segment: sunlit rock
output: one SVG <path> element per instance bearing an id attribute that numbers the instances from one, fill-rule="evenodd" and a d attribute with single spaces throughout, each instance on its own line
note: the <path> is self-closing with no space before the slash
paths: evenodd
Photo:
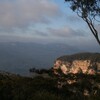
<path id="1" fill-rule="evenodd" d="M 100 54 L 98 53 L 79 53 L 81 54 L 69 55 L 71 56 L 67 55 L 69 56 L 63 56 L 56 59 L 58 60 L 55 61 L 53 69 L 57 71 L 54 71 L 57 73 L 58 68 L 60 70 L 62 70 L 60 71 L 64 74 L 72 73 L 75 74 L 79 73 L 88 74 L 92 74 L 93 75 L 97 73 L 100 73 Z"/>

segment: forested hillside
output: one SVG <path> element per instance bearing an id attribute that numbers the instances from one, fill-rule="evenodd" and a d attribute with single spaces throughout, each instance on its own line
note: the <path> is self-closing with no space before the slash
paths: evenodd
<path id="1" fill-rule="evenodd" d="M 97 62 L 100 62 L 100 53 L 92 53 L 86 52 L 88 53 L 84 52 L 85 53 L 79 53 L 71 55 L 68 55 L 62 56 L 56 59 L 58 60 L 67 61 L 80 60 L 89 60 Z"/>

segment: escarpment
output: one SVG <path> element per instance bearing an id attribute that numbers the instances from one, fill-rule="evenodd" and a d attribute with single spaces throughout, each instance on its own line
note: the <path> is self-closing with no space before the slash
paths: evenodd
<path id="1" fill-rule="evenodd" d="M 58 70 L 62 70 L 60 71 L 64 74 L 73 73 L 73 74 L 80 73 L 89 74 L 93 74 L 100 73 L 100 53 L 78 53 L 78 54 L 63 56 L 60 57 L 56 59 L 56 60 L 53 67 L 55 75 L 56 74 L 58 74 Z"/>

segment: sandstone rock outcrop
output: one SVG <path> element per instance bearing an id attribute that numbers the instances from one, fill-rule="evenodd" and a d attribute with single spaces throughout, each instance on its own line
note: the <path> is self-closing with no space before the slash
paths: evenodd
<path id="1" fill-rule="evenodd" d="M 60 73 L 56 71 L 60 70 L 62 70 L 60 71 L 64 74 L 72 73 L 74 74 L 78 73 L 91 74 L 95 74 L 100 72 L 100 53 L 81 53 L 77 54 L 64 56 L 57 58 L 57 59 L 54 64 L 53 69 L 54 69 L 54 73 L 58 74 Z"/>

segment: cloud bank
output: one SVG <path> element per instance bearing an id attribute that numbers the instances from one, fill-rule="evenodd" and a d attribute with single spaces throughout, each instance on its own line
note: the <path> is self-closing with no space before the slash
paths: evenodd
<path id="1" fill-rule="evenodd" d="M 81 19 L 78 17 L 68 10 L 66 10 L 66 13 L 62 11 L 61 7 L 63 8 L 63 6 L 62 4 L 60 8 L 60 5 L 58 4 L 60 0 L 59 0 L 56 2 L 55 2 L 52 0 L 0 0 L 0 42 L 17 42 L 15 41 L 24 42 L 28 42 L 47 43 L 65 43 L 74 46 L 82 48 L 84 51 L 84 48 L 87 48 L 92 49 L 97 47 L 98 45 L 96 42 L 96 41 L 90 32 L 88 27 L 87 27 L 85 22 L 81 23 Z M 100 32 L 100 28 L 97 26 L 98 31 Z"/>
<path id="2" fill-rule="evenodd" d="M 58 6 L 55 4 L 51 2 L 49 1 L 51 0 L 3 0 L 5 1 L 0 0 L 0 27 L 5 29 L 10 28 L 10 29 L 16 27 L 20 28 L 27 27 L 27 26 L 32 24 L 43 23 L 47 24 L 51 22 L 49 20 L 51 17 L 51 19 L 55 17 L 55 18 L 59 16 L 57 15 L 60 15 L 60 11 Z"/>

